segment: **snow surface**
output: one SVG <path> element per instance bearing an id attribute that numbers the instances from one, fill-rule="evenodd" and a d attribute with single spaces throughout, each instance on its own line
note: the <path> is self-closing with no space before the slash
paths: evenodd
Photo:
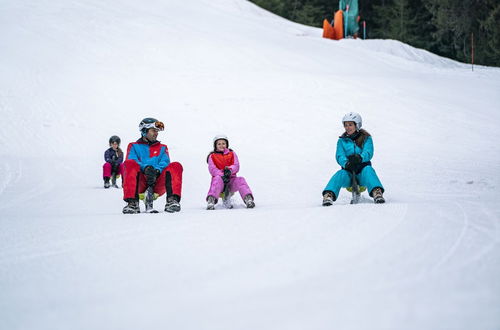
<path id="1" fill-rule="evenodd" d="M 392 40 L 345 40 L 338 42 L 322 39 L 320 30 L 291 23 L 242 0 L 119 0 L 2 0 L 0 6 L 0 329 L 478 329 L 500 329 L 500 132 L 500 69 L 461 64 Z M 125 144 L 138 138 L 137 124 L 145 116 L 155 116 L 167 124 L 159 138 L 169 146 L 171 157 L 185 166 L 181 213 L 124 215 L 121 189 L 102 189 L 101 168 L 109 136 L 117 133 Z M 365 192 L 363 203 L 351 207 L 346 190 L 331 208 L 321 207 L 321 192 L 332 174 L 339 168 L 334 159 L 336 139 L 342 133 L 341 118 L 348 111 L 359 111 L 375 143 L 374 165 L 387 191 L 385 205 L 374 205 Z M 238 197 L 234 210 L 206 211 L 204 199 L 210 179 L 204 160 L 216 133 L 226 133 L 241 162 L 241 172 L 255 193 L 257 207 L 247 211 Z M 161 209 L 165 199 L 155 203 Z"/>

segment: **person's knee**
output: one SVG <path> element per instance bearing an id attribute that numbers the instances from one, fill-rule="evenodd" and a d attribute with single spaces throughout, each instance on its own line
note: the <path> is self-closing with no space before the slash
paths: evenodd
<path id="1" fill-rule="evenodd" d="M 215 184 L 223 184 L 223 180 L 222 177 L 218 176 L 216 176 L 212 178 L 212 183 Z"/>
<path id="2" fill-rule="evenodd" d="M 123 167 L 127 168 L 127 170 L 130 170 L 136 168 L 140 168 L 139 164 L 134 160 L 132 159 L 128 159 L 123 163 Z"/>
<path id="3" fill-rule="evenodd" d="M 173 162 L 169 164 L 167 168 L 172 171 L 178 172 L 182 172 L 183 170 L 183 166 L 178 162 Z"/>

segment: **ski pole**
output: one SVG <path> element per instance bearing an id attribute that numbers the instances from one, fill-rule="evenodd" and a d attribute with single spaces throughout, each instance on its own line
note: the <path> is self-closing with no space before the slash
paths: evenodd
<path id="1" fill-rule="evenodd" d="M 348 22 L 349 8 L 349 4 L 346 4 L 346 12 L 345 27 L 344 38 L 348 37 L 347 36 Z"/>

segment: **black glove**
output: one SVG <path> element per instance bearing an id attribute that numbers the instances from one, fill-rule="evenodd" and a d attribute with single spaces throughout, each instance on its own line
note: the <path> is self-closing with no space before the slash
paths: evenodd
<path id="1" fill-rule="evenodd" d="M 157 178 L 160 174 L 160 171 L 152 166 L 150 165 L 149 165 L 145 167 L 143 171 L 145 176 L 146 176 L 146 181 L 148 186 L 154 186 L 155 183 Z"/>
<path id="2" fill-rule="evenodd" d="M 224 174 L 222 178 L 224 183 L 226 184 L 229 183 L 231 175 L 231 170 L 229 168 L 225 168 L 224 170 Z"/>
<path id="3" fill-rule="evenodd" d="M 354 165 L 357 165 L 361 163 L 362 161 L 362 157 L 358 154 L 354 154 L 347 157 L 348 158 L 348 162 Z"/>
<path id="4" fill-rule="evenodd" d="M 355 170 L 357 166 L 357 164 L 354 164 L 349 161 L 345 164 L 344 169 L 346 170 L 350 172 L 356 171 Z"/>

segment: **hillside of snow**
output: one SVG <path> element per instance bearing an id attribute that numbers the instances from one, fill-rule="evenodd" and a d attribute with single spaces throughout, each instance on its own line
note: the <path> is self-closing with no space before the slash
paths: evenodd
<path id="1" fill-rule="evenodd" d="M 500 129 L 500 69 L 459 63 L 392 40 L 344 40 L 337 42 L 321 38 L 321 30 L 289 22 L 244 0 L 119 0 L 3 0 L 0 9 L 0 329 L 194 329 L 465 329 L 500 329 Z M 139 137 L 138 124 L 143 117 L 157 117 L 167 126 L 158 139 L 169 146 L 170 157 L 184 166 L 182 211 L 178 213 L 123 215 L 122 189 L 102 189 L 103 156 L 110 135 L 120 135 L 123 148 Z M 385 188 L 386 204 L 376 206 L 365 192 L 361 205 L 349 205 L 350 194 L 344 189 L 332 207 L 321 207 L 321 191 L 338 168 L 334 155 L 344 113 L 358 111 L 363 117 L 363 125 L 373 136 L 375 147 L 373 165 Z M 255 195 L 256 209 L 246 209 L 239 198 L 234 196 L 235 209 L 205 210 L 210 178 L 205 160 L 215 134 L 226 133 L 241 162 L 240 175 L 246 178 Z M 163 196 L 154 204 L 162 211 L 165 200 Z"/>

